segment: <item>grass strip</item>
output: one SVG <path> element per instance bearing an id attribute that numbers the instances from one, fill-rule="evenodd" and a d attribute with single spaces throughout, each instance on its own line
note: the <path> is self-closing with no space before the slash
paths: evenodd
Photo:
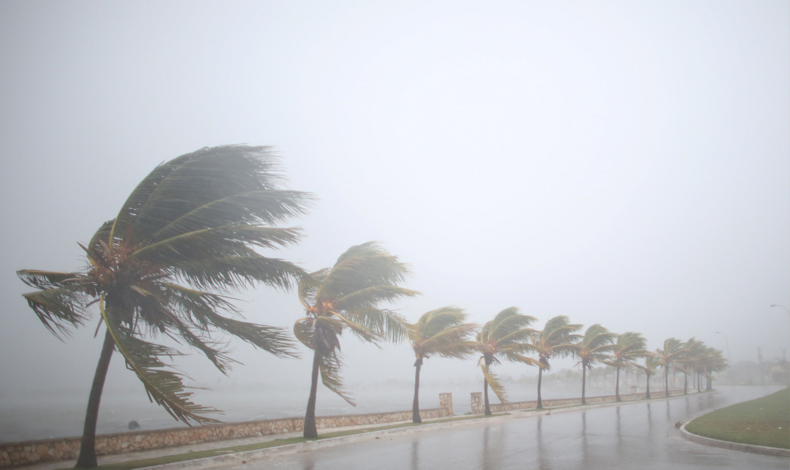
<path id="1" fill-rule="evenodd" d="M 128 470 L 185 461 L 219 456 L 301 443 L 309 441 L 313 441 L 384 430 L 418 426 L 428 424 L 489 418 L 493 416 L 477 416 L 464 416 L 434 420 L 420 424 L 410 423 L 401 423 L 392 425 L 325 433 L 316 438 L 310 438 L 298 437 L 278 439 L 264 442 L 226 447 L 221 448 L 170 455 L 151 458 L 104 464 L 95 468 L 102 470 Z"/>
<path id="2" fill-rule="evenodd" d="M 714 411 L 693 420 L 685 428 L 688 432 L 705 437 L 732 442 L 777 448 L 790 449 L 790 389 L 785 389 L 762 398 L 734 405 Z"/>

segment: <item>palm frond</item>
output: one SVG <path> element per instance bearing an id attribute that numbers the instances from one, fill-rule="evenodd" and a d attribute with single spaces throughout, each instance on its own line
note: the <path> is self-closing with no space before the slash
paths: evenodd
<path id="1" fill-rule="evenodd" d="M 483 361 L 480 361 L 480 366 L 486 380 L 488 384 L 501 402 L 507 404 L 508 400 L 507 394 L 501 382 L 498 377 L 491 371 L 489 367 L 484 364 Z"/>
<path id="2" fill-rule="evenodd" d="M 321 282 L 324 280 L 330 269 L 326 268 L 307 275 L 300 278 L 297 289 L 299 299 L 303 306 L 307 309 L 316 304 L 316 294 Z"/>
<path id="3" fill-rule="evenodd" d="M 181 378 L 182 374 L 167 370 L 165 365 L 160 358 L 164 356 L 172 357 L 180 355 L 179 352 L 167 347 L 147 342 L 136 338 L 133 330 L 116 319 L 125 316 L 104 305 L 104 297 L 99 303 L 103 319 L 115 343 L 116 347 L 125 359 L 128 368 L 136 374 L 143 384 L 150 399 L 166 409 L 171 416 L 190 425 L 190 420 L 203 424 L 220 422 L 218 420 L 206 417 L 200 414 L 218 412 L 218 410 L 193 403 L 191 399 L 193 393 L 186 391 Z"/>
<path id="4" fill-rule="evenodd" d="M 231 195 L 226 197 L 209 201 L 174 219 L 161 228 L 150 236 L 149 243 L 153 243 L 183 234 L 225 225 L 271 225 L 297 215 L 302 215 L 306 212 L 305 207 L 309 200 L 309 196 L 305 193 L 296 191 L 274 190 L 256 190 Z"/>
<path id="5" fill-rule="evenodd" d="M 299 341 L 304 345 L 312 350 L 315 350 L 315 344 L 314 335 L 315 331 L 313 325 L 313 319 L 309 318 L 303 318 L 296 321 L 294 325 L 294 335 L 298 341 Z"/>
<path id="6" fill-rule="evenodd" d="M 293 342 L 283 329 L 231 319 L 217 313 L 220 309 L 235 313 L 236 309 L 229 301 L 222 296 L 190 289 L 171 283 L 163 284 L 168 306 L 172 305 L 179 316 L 189 319 L 193 325 L 208 333 L 213 328 L 226 332 L 254 346 L 270 353 L 278 357 L 298 357 Z"/>
<path id="7" fill-rule="evenodd" d="M 276 159 L 266 147 L 254 147 L 240 145 L 206 148 L 187 154 L 160 165 L 140 183 L 123 206 L 114 225 L 113 231 L 115 238 L 129 227 L 134 227 L 127 240 L 135 245 L 145 244 L 153 235 L 170 227 L 173 222 L 212 202 L 255 191 L 279 191 L 277 185 L 282 179 L 276 172 Z M 307 195 L 301 195 L 301 201 L 291 197 L 288 203 L 275 208 L 275 214 L 257 201 L 246 206 L 240 201 L 225 207 L 230 213 L 220 217 L 250 222 L 251 218 L 279 220 L 294 213 L 302 214 Z M 209 220 L 207 226 L 215 226 Z M 208 222 L 204 215 L 203 222 Z"/>
<path id="8" fill-rule="evenodd" d="M 501 354 L 507 359 L 512 362 L 516 362 L 526 364 L 532 366 L 541 367 L 540 361 L 532 358 L 527 357 L 514 351 L 505 351 Z"/>
<path id="9" fill-rule="evenodd" d="M 349 328 L 360 340 L 371 343 L 378 346 L 378 342 L 381 338 L 380 336 L 367 328 L 354 322 L 349 319 L 344 317 L 337 312 L 333 312 L 335 316 L 343 322 L 345 326 Z"/>
<path id="10" fill-rule="evenodd" d="M 474 351 L 476 343 L 468 341 L 469 336 L 479 327 L 475 324 L 462 324 L 454 326 L 449 326 L 422 341 L 418 347 L 427 354 L 437 354 L 443 357 L 462 357 L 469 354 Z"/>
<path id="11" fill-rule="evenodd" d="M 376 335 L 387 341 L 394 343 L 398 343 L 408 338 L 408 331 L 405 320 L 402 316 L 395 312 L 390 310 L 371 307 L 359 307 L 345 312 L 345 316 L 350 320 L 371 331 Z"/>
<path id="12" fill-rule="evenodd" d="M 300 230 L 295 228 L 283 228 L 243 225 L 237 224 L 199 230 L 178 235 L 146 246 L 136 251 L 133 256 L 134 260 L 146 261 L 152 263 L 176 264 L 194 259 L 217 258 L 236 256 L 250 256 L 250 246 L 274 249 L 299 241 Z"/>
<path id="13" fill-rule="evenodd" d="M 281 290 L 288 290 L 305 275 L 304 271 L 299 267 L 289 262 L 280 259 L 264 257 L 254 252 L 239 256 L 218 257 L 210 258 L 194 258 L 172 263 L 175 275 L 195 286 L 202 289 L 240 288 L 259 282 Z"/>
<path id="14" fill-rule="evenodd" d="M 55 336 L 60 339 L 71 334 L 71 328 L 80 326 L 89 318 L 85 309 L 86 295 L 70 286 L 65 286 L 24 294 L 23 296 L 45 327 Z"/>
<path id="15" fill-rule="evenodd" d="M 391 285 L 375 285 L 355 291 L 341 297 L 335 301 L 334 306 L 335 310 L 352 310 L 356 308 L 365 307 L 378 304 L 382 302 L 391 302 L 400 298 L 407 297 L 412 297 L 418 295 L 418 292 L 402 287 Z"/>
<path id="16" fill-rule="evenodd" d="M 316 295 L 317 301 L 322 302 L 341 298 L 359 290 L 374 286 L 385 285 L 395 285 L 403 281 L 410 272 L 407 266 L 374 242 L 370 242 L 352 247 L 342 255 L 328 273 Z"/>
<path id="17" fill-rule="evenodd" d="M 337 352 L 333 351 L 330 353 L 321 355 L 320 359 L 319 368 L 323 384 L 332 391 L 342 398 L 352 406 L 356 406 L 356 402 L 351 398 L 345 390 L 340 373 L 342 366 L 342 362 Z"/>

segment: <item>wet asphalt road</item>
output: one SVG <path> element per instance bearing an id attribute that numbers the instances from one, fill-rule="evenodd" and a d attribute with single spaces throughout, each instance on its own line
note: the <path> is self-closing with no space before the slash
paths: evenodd
<path id="1" fill-rule="evenodd" d="M 698 445 L 682 439 L 674 423 L 727 405 L 767 395 L 781 387 L 720 387 L 720 393 L 678 398 L 672 400 L 630 404 L 515 419 L 497 419 L 452 429 L 393 436 L 298 454 L 250 462 L 233 468 L 258 469 L 391 469 L 395 470 L 458 469 L 531 469 L 548 470 L 571 469 L 722 469 L 789 469 L 790 459 L 745 453 Z"/>

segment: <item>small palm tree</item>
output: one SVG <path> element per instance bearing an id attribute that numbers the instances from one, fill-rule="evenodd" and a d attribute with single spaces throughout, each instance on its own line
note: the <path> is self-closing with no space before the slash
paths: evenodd
<path id="1" fill-rule="evenodd" d="M 102 350 L 90 393 L 77 467 L 96 467 L 95 432 L 101 395 L 113 350 L 117 350 L 142 382 L 149 397 L 178 420 L 202 423 L 217 422 L 202 415 L 215 410 L 190 402 L 191 392 L 185 392 L 180 374 L 167 369 L 163 358 L 181 354 L 176 350 L 144 339 L 159 334 L 180 339 L 206 356 L 222 373 L 227 373 L 233 360 L 210 337 L 217 332 L 229 333 L 279 357 L 294 356 L 293 343 L 282 330 L 221 316 L 220 312 L 239 313 L 227 297 L 219 294 L 258 282 L 287 290 L 305 272 L 289 262 L 262 256 L 254 248 L 275 248 L 297 242 L 299 230 L 274 227 L 277 223 L 304 212 L 308 194 L 279 189 L 276 162 L 266 147 L 226 146 L 201 149 L 158 166 L 132 192 L 115 219 L 105 223 L 84 247 L 89 266 L 81 272 L 18 271 L 23 282 L 40 290 L 23 295 L 44 325 L 58 337 L 90 319 L 89 305 L 97 302 L 100 313 L 99 325 L 107 326 Z"/>
<path id="2" fill-rule="evenodd" d="M 413 423 L 421 423 L 419 404 L 420 371 L 424 360 L 433 355 L 449 358 L 466 358 L 476 350 L 476 344 L 468 338 L 477 329 L 478 325 L 466 322 L 467 316 L 462 309 L 454 307 L 444 307 L 426 313 L 414 324 L 408 325 L 409 341 L 415 353 L 416 359 L 414 365 L 415 369 L 415 385 L 413 405 Z"/>
<path id="3" fill-rule="evenodd" d="M 705 359 L 702 365 L 702 373 L 706 379 L 706 390 L 712 390 L 713 373 L 723 371 L 728 368 L 728 361 L 724 357 L 722 351 L 711 348 L 710 354 Z"/>
<path id="4" fill-rule="evenodd" d="M 610 332 L 599 324 L 594 324 L 588 328 L 580 341 L 574 344 L 574 355 L 579 358 L 579 363 L 582 367 L 582 404 L 586 404 L 586 370 L 591 369 L 594 364 L 608 360 L 616 335 Z"/>
<path id="5" fill-rule="evenodd" d="M 538 354 L 540 364 L 538 382 L 537 408 L 542 410 L 542 398 L 541 394 L 542 378 L 542 374 L 544 370 L 550 370 L 550 364 L 549 359 L 553 357 L 564 357 L 573 354 L 574 349 L 573 344 L 582 337 L 574 333 L 582 328 L 582 324 L 570 324 L 569 320 L 567 316 L 557 316 L 550 319 L 546 324 L 543 330 L 533 336 L 531 340 L 534 352 Z"/>
<path id="6" fill-rule="evenodd" d="M 702 360 L 706 352 L 706 347 L 703 342 L 695 340 L 692 336 L 687 342 L 683 344 L 682 353 L 676 362 L 676 370 L 681 371 L 684 375 L 684 395 L 688 395 L 688 376 L 694 372 L 695 359 Z"/>
<path id="7" fill-rule="evenodd" d="M 608 365 L 616 368 L 616 401 L 621 402 L 619 391 L 619 384 L 620 368 L 629 366 L 637 358 L 646 357 L 649 353 L 646 349 L 646 341 L 640 333 L 627 332 L 617 336 L 617 339 L 611 350 L 611 360 L 602 362 Z"/>
<path id="8" fill-rule="evenodd" d="M 486 323 L 476 338 L 478 351 L 482 354 L 479 363 L 484 375 L 484 389 L 485 415 L 491 415 L 488 394 L 489 385 L 501 402 L 507 402 L 507 396 L 503 386 L 490 369 L 491 365 L 495 363 L 500 363 L 500 358 L 514 362 L 518 362 L 539 367 L 540 362 L 522 355 L 526 352 L 532 352 L 533 348 L 529 341 L 530 337 L 537 332 L 529 327 L 536 319 L 531 316 L 520 314 L 516 307 L 511 307 L 498 313 L 494 319 Z"/>
<path id="9" fill-rule="evenodd" d="M 307 316 L 295 322 L 294 331 L 296 338 L 313 351 L 313 361 L 310 392 L 304 425 L 304 437 L 317 437 L 315 410 L 319 371 L 324 385 L 352 405 L 357 405 L 345 392 L 340 375 L 341 366 L 339 336 L 347 329 L 361 340 L 375 344 L 383 340 L 398 342 L 408 337 L 404 319 L 395 312 L 379 307 L 381 302 L 390 302 L 403 297 L 416 296 L 418 292 L 398 286 L 409 273 L 408 267 L 373 241 L 350 248 L 340 256 L 333 267 L 320 270 L 302 279 L 299 284 L 299 298 L 306 310 Z"/>
<path id="10" fill-rule="evenodd" d="M 645 366 L 638 364 L 634 363 L 633 365 L 644 371 L 646 375 L 647 380 L 646 389 L 646 399 L 651 399 L 650 390 L 650 380 L 652 376 L 656 373 L 658 368 L 661 367 L 660 359 L 656 356 L 651 353 L 645 357 Z"/>
<path id="11" fill-rule="evenodd" d="M 665 389 L 666 397 L 669 397 L 668 376 L 671 367 L 682 357 L 685 352 L 683 348 L 684 344 L 679 340 L 675 338 L 668 338 L 663 345 L 663 349 L 657 349 L 655 353 L 659 360 L 660 366 L 664 369 L 665 381 Z"/>

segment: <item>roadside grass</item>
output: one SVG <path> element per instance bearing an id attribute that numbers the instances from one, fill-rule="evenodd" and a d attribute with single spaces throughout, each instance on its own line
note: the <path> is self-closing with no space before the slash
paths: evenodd
<path id="1" fill-rule="evenodd" d="M 422 424 L 407 423 L 402 423 L 393 425 L 324 433 L 315 438 L 296 437 L 271 440 L 271 441 L 199 451 L 190 451 L 185 453 L 114 463 L 100 465 L 96 468 L 102 470 L 129 470 L 172 463 L 219 456 L 307 442 L 345 436 L 407 427 L 419 426 Z M 423 423 L 427 424 L 490 418 L 491 416 L 465 416 L 433 420 Z"/>
<path id="2" fill-rule="evenodd" d="M 785 389 L 771 395 L 758 399 L 730 406 L 707 414 L 693 420 L 685 428 L 688 432 L 705 437 L 727 441 L 761 446 L 790 449 L 790 389 Z"/>

